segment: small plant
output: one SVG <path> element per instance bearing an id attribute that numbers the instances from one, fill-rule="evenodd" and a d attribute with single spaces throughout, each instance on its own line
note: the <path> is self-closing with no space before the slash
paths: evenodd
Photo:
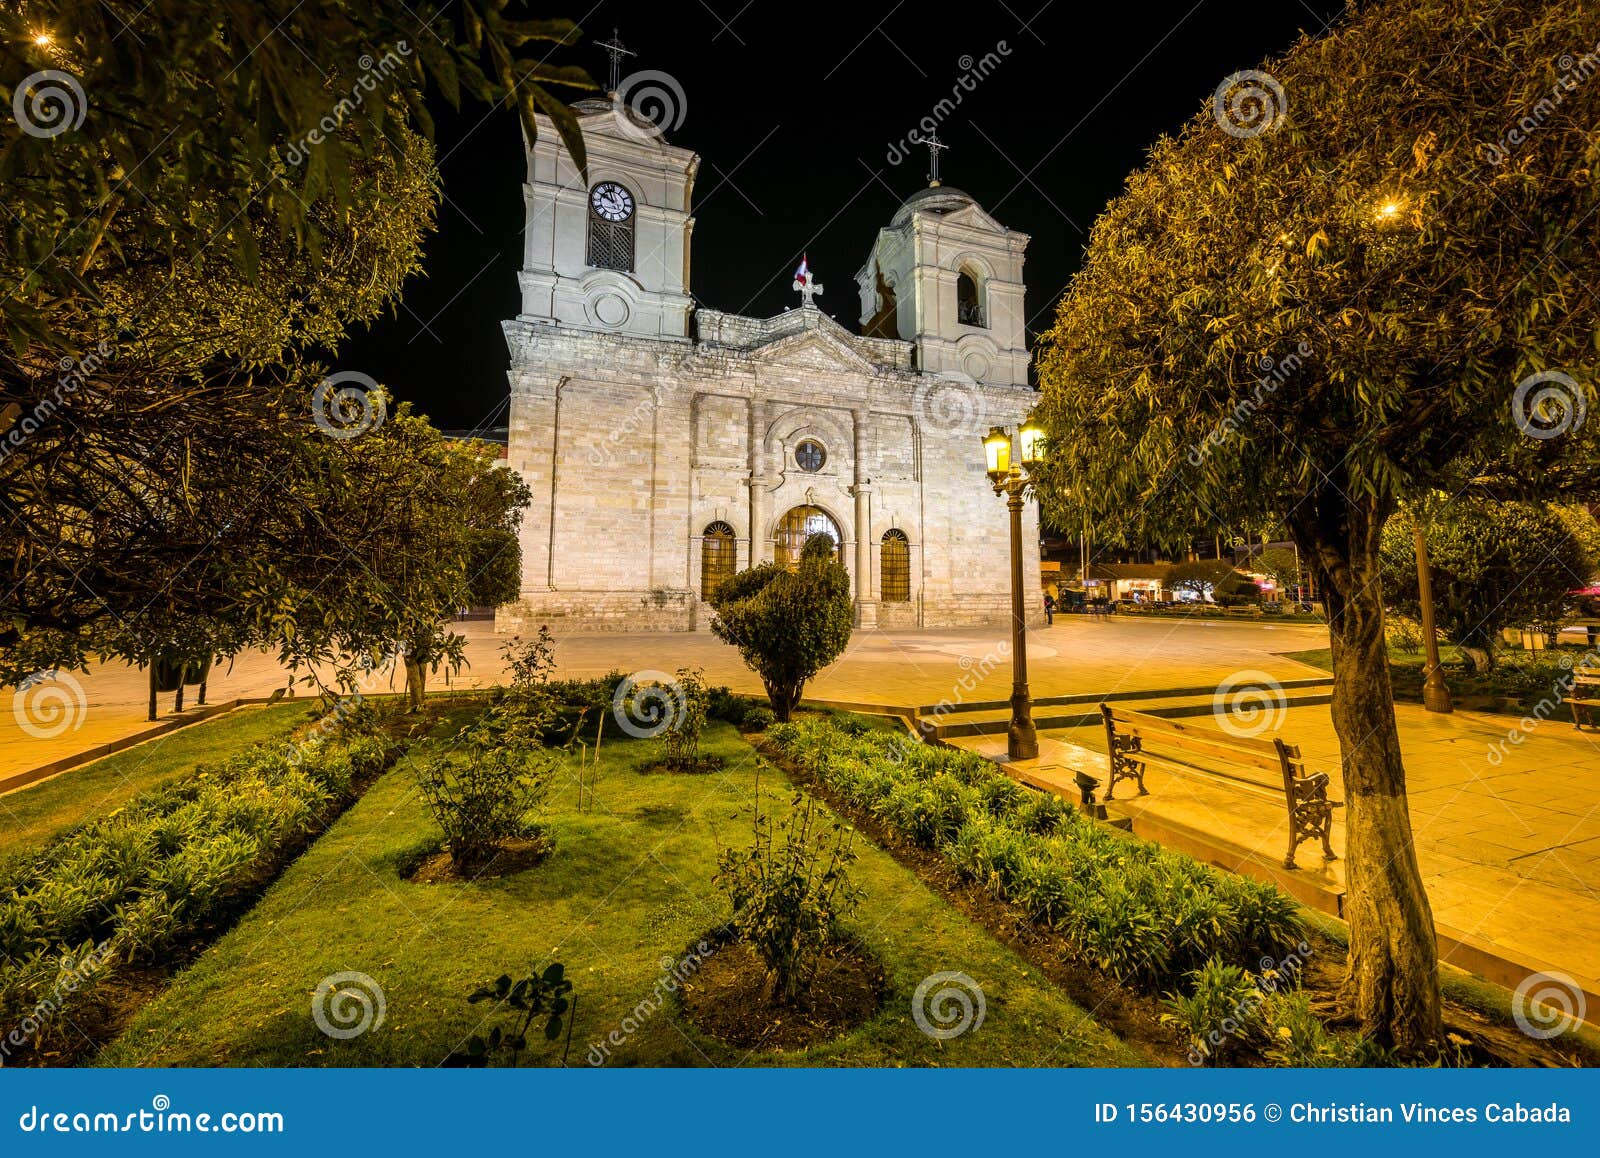
<path id="1" fill-rule="evenodd" d="M 853 848 L 853 830 L 827 817 L 815 799 L 796 793 L 787 816 L 776 825 L 758 811 L 754 819 L 754 844 L 745 850 L 725 850 L 720 854 L 716 883 L 728 896 L 733 911 L 732 926 L 766 965 L 768 1000 L 780 1005 L 803 1005 L 825 952 L 839 939 L 839 922 L 858 905 L 860 894 L 847 875 L 847 865 L 857 858 Z"/>
<path id="2" fill-rule="evenodd" d="M 500 650 L 510 676 L 510 687 L 513 691 L 525 693 L 547 686 L 556 666 L 554 651 L 554 640 L 547 626 L 541 625 L 537 636 L 527 640 L 517 635 L 503 643 Z"/>
<path id="3" fill-rule="evenodd" d="M 738 726 L 744 731 L 749 732 L 764 731 L 775 723 L 776 718 L 771 709 L 763 706 L 757 706 L 746 709 Z"/>
<path id="4" fill-rule="evenodd" d="M 1398 613 L 1391 612 L 1385 618 L 1385 626 L 1388 643 L 1392 649 L 1406 655 L 1416 655 L 1422 650 L 1423 642 L 1420 625 L 1416 621 Z"/>
<path id="5" fill-rule="evenodd" d="M 529 1033 L 537 1019 L 543 1018 L 543 1038 L 551 1043 L 561 1037 L 564 1024 L 566 1036 L 560 1063 L 565 1067 L 570 1049 L 573 1020 L 578 999 L 561 963 L 552 963 L 543 970 L 515 980 L 508 973 L 478 987 L 467 998 L 470 1004 L 494 1000 L 497 1012 L 512 1011 L 509 1026 L 495 1025 L 486 1036 L 475 1034 L 469 1037 L 464 1050 L 454 1052 L 446 1058 L 446 1065 L 470 1068 L 487 1067 L 498 1054 L 504 1054 L 508 1067 L 516 1067 L 523 1052 L 527 1050 Z"/>
<path id="6" fill-rule="evenodd" d="M 743 725 L 752 704 L 746 697 L 736 695 L 727 686 L 717 686 L 708 690 L 708 704 L 707 713 L 710 718 L 725 721 L 737 727 Z"/>
<path id="7" fill-rule="evenodd" d="M 453 864 L 464 869 L 487 863 L 510 840 L 538 835 L 533 815 L 549 792 L 557 761 L 549 753 L 524 747 L 492 746 L 474 741 L 487 738 L 475 733 L 456 748 L 439 753 L 421 765 L 418 775 L 419 787 L 444 835 Z"/>
<path id="8" fill-rule="evenodd" d="M 672 771 L 693 772 L 700 768 L 699 747 L 707 716 L 708 692 L 701 671 L 697 669 L 682 668 L 677 671 L 673 708 L 660 735 L 664 750 L 663 764 Z"/>
<path id="9" fill-rule="evenodd" d="M 1263 995 L 1255 980 L 1247 970 L 1213 957 L 1188 976 L 1194 987 L 1192 995 L 1171 994 L 1166 1001 L 1172 1011 L 1161 1015 L 1163 1022 L 1176 1025 L 1188 1035 L 1191 1060 L 1196 1065 L 1216 1064 L 1231 1054 L 1242 1040 L 1254 1033 L 1260 1026 Z"/>

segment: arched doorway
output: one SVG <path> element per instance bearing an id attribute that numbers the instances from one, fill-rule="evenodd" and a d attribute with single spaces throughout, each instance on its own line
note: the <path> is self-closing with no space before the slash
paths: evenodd
<path id="1" fill-rule="evenodd" d="M 818 506 L 802 505 L 790 509 L 779 521 L 775 530 L 775 561 L 787 567 L 797 567 L 805 541 L 815 534 L 826 533 L 832 537 L 835 545 L 835 558 L 840 558 L 844 540 L 840 529 L 834 519 Z"/>

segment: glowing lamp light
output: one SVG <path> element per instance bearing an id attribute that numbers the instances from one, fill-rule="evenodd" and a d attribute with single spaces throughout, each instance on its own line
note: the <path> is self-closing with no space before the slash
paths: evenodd
<path id="1" fill-rule="evenodd" d="M 985 451 L 988 476 L 992 482 L 997 484 L 1011 472 L 1011 439 L 1003 427 L 993 427 L 987 436 L 982 440 Z"/>
<path id="2" fill-rule="evenodd" d="M 1380 221 L 1387 222 L 1395 220 L 1399 215 L 1402 209 L 1402 204 L 1395 200 L 1387 200 L 1377 208 L 1377 216 Z"/>
<path id="3" fill-rule="evenodd" d="M 1045 431 L 1038 423 L 1030 419 L 1019 431 L 1020 455 L 1021 462 L 1024 467 L 1032 467 L 1042 462 L 1045 457 Z"/>
<path id="4" fill-rule="evenodd" d="M 42 48 L 49 47 L 53 42 L 52 34 L 42 31 L 37 33 L 34 37 L 33 43 L 37 46 Z"/>

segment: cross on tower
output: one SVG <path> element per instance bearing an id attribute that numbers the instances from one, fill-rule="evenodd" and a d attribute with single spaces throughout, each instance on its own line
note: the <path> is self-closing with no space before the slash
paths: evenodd
<path id="1" fill-rule="evenodd" d="M 929 135 L 924 142 L 929 151 L 930 157 L 930 169 L 928 177 L 931 188 L 941 184 L 939 170 L 939 153 L 949 147 L 937 138 L 936 133 Z"/>
<path id="2" fill-rule="evenodd" d="M 620 41 L 619 30 L 614 26 L 612 40 L 607 42 L 601 42 L 598 46 L 608 54 L 610 61 L 608 92 L 614 94 L 618 91 L 621 78 L 621 65 L 623 58 L 636 56 L 636 53 L 625 48 Z"/>
<path id="3" fill-rule="evenodd" d="M 800 293 L 803 299 L 802 307 L 814 307 L 813 297 L 824 293 L 824 287 L 814 282 L 814 277 L 809 268 L 808 259 L 803 256 L 802 262 L 796 273 L 792 288 Z"/>

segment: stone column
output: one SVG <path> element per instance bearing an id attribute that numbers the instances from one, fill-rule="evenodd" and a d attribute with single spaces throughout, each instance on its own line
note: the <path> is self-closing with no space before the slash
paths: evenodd
<path id="1" fill-rule="evenodd" d="M 855 500 L 856 578 L 856 627 L 875 627 L 877 620 L 877 601 L 873 599 L 871 557 L 873 539 L 870 501 L 871 485 L 866 462 L 868 450 L 868 412 L 862 408 L 852 411 L 854 420 L 854 448 L 855 482 L 851 490 Z"/>
<path id="2" fill-rule="evenodd" d="M 766 528 L 770 518 L 770 493 L 766 476 L 765 431 L 765 403 L 752 400 L 750 407 L 748 442 L 749 476 L 747 482 L 749 490 L 749 556 L 747 566 L 752 567 L 768 560 Z"/>

